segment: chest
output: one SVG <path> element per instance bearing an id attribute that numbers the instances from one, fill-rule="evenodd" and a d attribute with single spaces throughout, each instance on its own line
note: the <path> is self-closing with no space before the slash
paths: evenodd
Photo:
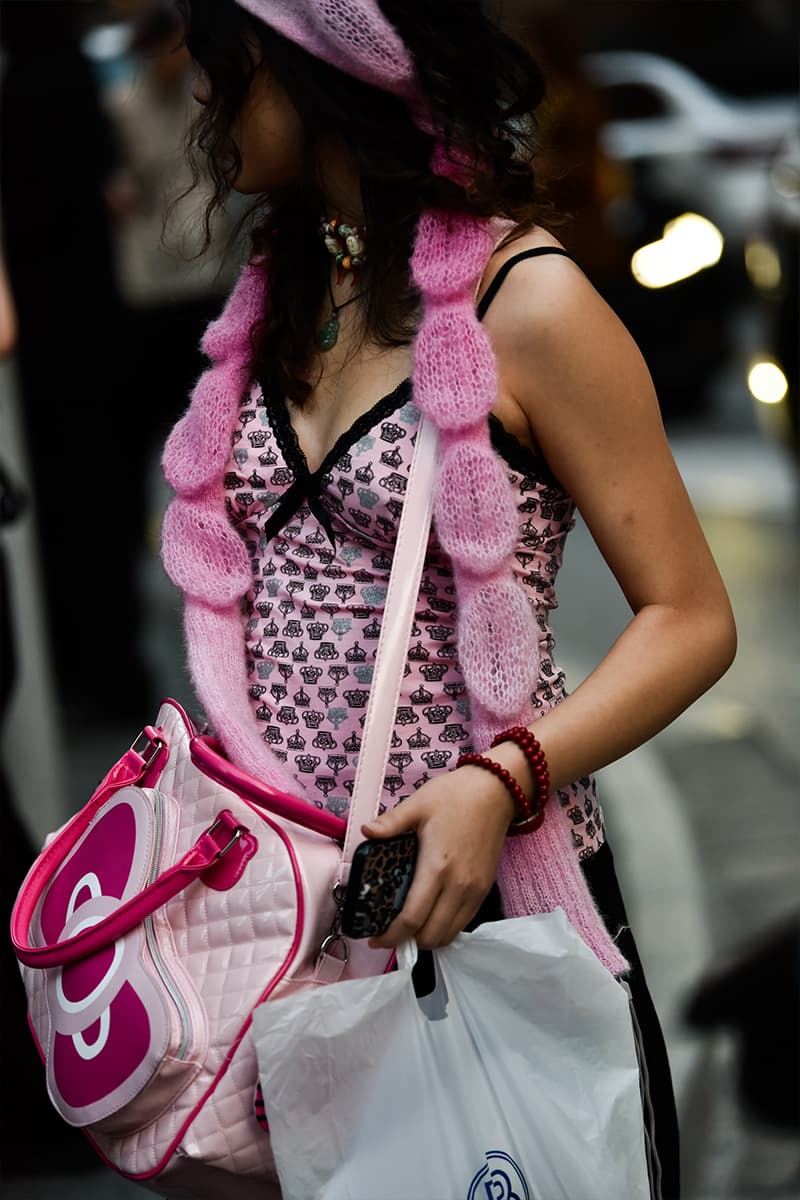
<path id="1" fill-rule="evenodd" d="M 412 373 L 413 363 L 411 347 L 393 348 L 387 352 L 373 354 L 366 350 L 347 362 L 347 351 L 337 346 L 317 366 L 311 377 L 318 380 L 302 407 L 287 401 L 286 415 L 310 473 L 315 473 L 334 447 L 346 433 L 357 425 L 362 417 L 373 409 L 378 398 L 389 395 Z"/>
<path id="2" fill-rule="evenodd" d="M 373 349 L 366 347 L 354 352 L 352 338 L 346 330 L 334 348 L 318 357 L 309 373 L 309 379 L 315 381 L 311 392 L 302 407 L 286 401 L 286 415 L 309 472 L 313 474 L 330 454 L 332 448 L 373 409 L 378 398 L 389 395 L 405 380 L 413 376 L 413 346 Z M 505 382 L 502 361 L 497 360 L 498 388 L 492 411 L 510 435 L 527 448 L 535 450 L 535 441 L 527 418 Z M 488 313 L 484 325 L 491 341 L 493 335 Z"/>

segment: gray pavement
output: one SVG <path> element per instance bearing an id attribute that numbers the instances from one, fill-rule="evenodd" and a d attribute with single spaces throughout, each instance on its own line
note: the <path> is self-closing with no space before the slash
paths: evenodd
<path id="1" fill-rule="evenodd" d="M 682 1017 L 686 998 L 705 970 L 749 935 L 769 928 L 784 912 L 800 908 L 799 831 L 796 799 L 800 774 L 800 746 L 798 742 L 796 474 L 777 449 L 751 433 L 728 439 L 673 438 L 677 459 L 731 593 L 739 627 L 740 649 L 736 664 L 716 688 L 650 744 L 600 774 L 601 793 L 624 893 L 670 1051 L 680 1111 L 684 1149 L 685 1200 L 785 1200 L 800 1194 L 800 1145 L 771 1129 L 757 1126 L 740 1110 L 735 1087 L 737 1045 L 728 1034 L 702 1036 L 688 1029 Z M 561 581 L 556 630 L 572 687 L 591 670 L 629 618 L 625 601 L 580 523 L 571 536 Z M 176 598 L 154 559 L 144 564 L 142 580 L 152 627 L 145 649 L 158 676 L 159 692 L 186 694 Z M 145 1192 L 102 1170 L 67 1176 L 45 1174 L 42 1162 L 26 1178 L 6 1181 L 2 1194 L 10 1200 L 38 1200 L 58 1195 L 66 1200 L 113 1200 Z M 99 769 L 130 738 L 128 728 L 73 744 L 69 757 L 72 804 L 85 799 Z"/>
<path id="2" fill-rule="evenodd" d="M 681 1119 L 685 1200 L 757 1199 L 783 1200 L 800 1195 L 800 1142 L 756 1122 L 743 1110 L 736 1093 L 739 1046 L 732 1034 L 721 1031 L 704 1037 L 688 1029 L 683 1018 L 685 1003 L 697 981 L 713 966 L 800 909 L 800 747 L 797 736 L 800 699 L 798 607 L 797 472 L 778 448 L 749 431 L 735 437 L 690 435 L 671 439 L 677 461 L 731 595 L 739 632 L 739 651 L 733 667 L 714 688 L 650 744 L 602 773 L 602 797 L 629 907 L 672 1060 Z M 627 607 L 580 523 L 571 536 L 561 582 L 556 630 L 580 661 L 568 673 L 573 686 L 590 670 L 628 619 Z M 587 601 L 591 604 L 592 620 L 585 619 Z"/>

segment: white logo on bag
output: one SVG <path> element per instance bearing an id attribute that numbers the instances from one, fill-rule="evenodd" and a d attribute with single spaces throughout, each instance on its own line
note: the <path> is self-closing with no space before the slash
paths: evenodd
<path id="1" fill-rule="evenodd" d="M 73 1014 L 86 1010 L 107 988 L 117 971 L 123 956 L 123 940 L 119 939 L 115 944 L 112 960 L 102 979 L 89 994 L 76 1001 L 68 999 L 63 990 L 62 977 L 63 968 L 59 968 L 55 983 L 56 1000 L 64 1013 Z M 77 1054 L 86 1061 L 93 1059 L 102 1051 L 107 1042 L 110 1030 L 110 1009 L 107 1005 L 100 1015 L 98 1033 L 94 1042 L 88 1043 L 80 1032 L 70 1035 Z M 70 921 L 76 911 L 78 895 L 86 889 L 93 900 L 102 896 L 102 889 L 99 880 L 94 872 L 88 872 L 76 884 L 71 894 L 67 908 L 66 921 Z M 81 931 L 98 923 L 103 919 L 103 914 L 94 914 L 70 929 L 70 936 L 74 936 Z M 93 1016 L 92 1025 L 98 1019 Z"/>
<path id="2" fill-rule="evenodd" d="M 524 1176 L 518 1164 L 505 1152 L 496 1150 L 486 1152 L 486 1164 L 476 1174 L 471 1182 L 466 1200 L 530 1200 L 530 1192 Z"/>

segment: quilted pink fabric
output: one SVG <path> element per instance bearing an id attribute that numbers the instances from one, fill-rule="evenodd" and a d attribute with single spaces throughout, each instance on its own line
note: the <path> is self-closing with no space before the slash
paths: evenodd
<path id="1" fill-rule="evenodd" d="M 196 881 L 168 902 L 158 919 L 163 937 L 170 935 L 194 989 L 193 1019 L 205 1025 L 196 1031 L 197 1045 L 207 1045 L 197 1077 L 155 1120 L 149 1120 L 140 1131 L 112 1137 L 95 1126 L 89 1131 L 98 1150 L 120 1171 L 147 1182 L 148 1175 L 160 1196 L 181 1195 L 187 1174 L 194 1181 L 188 1194 L 242 1198 L 269 1196 L 269 1184 L 275 1177 L 270 1141 L 256 1123 L 253 1106 L 258 1067 L 250 1030 L 252 1009 L 267 995 L 278 996 L 302 980 L 310 980 L 319 945 L 331 926 L 335 906 L 329 892 L 339 863 L 339 849 L 327 839 L 293 830 L 294 851 L 299 861 L 307 908 L 301 920 L 295 866 L 282 838 L 257 811 L 194 767 L 187 748 L 188 733 L 178 709 L 166 703 L 156 719 L 170 749 L 169 759 L 156 785 L 160 793 L 182 796 L 181 818 L 170 853 L 173 862 L 187 852 L 222 808 L 228 808 L 255 836 L 259 847 L 236 885 L 223 892 Z M 343 978 L 381 972 L 389 955 L 355 947 Z M 29 987 L 32 1022 L 42 1041 L 48 1019 L 45 989 Z M 297 952 L 285 978 L 279 974 L 294 944 Z M 210 1167 L 221 1171 L 217 1185 L 204 1170 Z M 29 982 L 34 968 L 22 968 Z"/>

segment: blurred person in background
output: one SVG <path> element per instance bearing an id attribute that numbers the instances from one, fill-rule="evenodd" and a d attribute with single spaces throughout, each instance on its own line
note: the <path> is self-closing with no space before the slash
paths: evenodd
<path id="1" fill-rule="evenodd" d="M 5 251 L 19 327 L 17 357 L 22 417 L 31 469 L 32 501 L 36 509 L 52 668 L 66 717 L 79 727 L 87 714 L 98 723 L 112 707 L 115 715 L 140 718 L 150 699 L 138 646 L 139 613 L 134 550 L 143 518 L 137 447 L 142 425 L 128 381 L 136 351 L 125 338 L 125 311 L 115 275 L 112 235 L 113 210 L 119 199 L 124 161 L 110 122 L 102 110 L 91 66 L 81 49 L 80 5 L 68 0 L 37 0 L 37 4 L 1 0 L 0 35 L 4 57 L 0 102 L 0 193 Z M 113 706 L 97 702 L 103 696 L 113 696 Z"/>
<path id="2" fill-rule="evenodd" d="M 137 408 L 146 422 L 148 457 L 185 405 L 186 394 L 204 365 L 199 345 L 204 328 L 216 313 L 234 280 L 238 263 L 229 243 L 235 235 L 235 222 L 226 212 L 216 215 L 208 249 L 203 253 L 205 199 L 210 198 L 209 184 L 192 188 L 192 176 L 184 152 L 184 139 L 199 109 L 192 95 L 191 60 L 182 39 L 182 26 L 172 0 L 121 0 L 113 6 L 130 22 L 132 34 L 129 52 L 132 67 L 103 90 L 103 102 L 125 155 L 130 194 L 124 215 L 114 227 L 114 246 L 120 290 L 127 307 L 131 342 L 137 346 Z"/>
<path id="3" fill-rule="evenodd" d="M 0 1026 L 0 1108 L 4 1115 L 0 1135 L 0 1161 L 5 1176 L 25 1173 L 41 1154 L 41 1147 L 45 1142 L 61 1170 L 85 1168 L 91 1161 L 91 1153 L 81 1133 L 65 1125 L 57 1116 L 48 1099 L 45 1079 L 33 1040 L 18 1036 L 27 1019 L 27 1001 L 19 975 L 19 966 L 8 938 L 3 936 L 0 952 L 0 991 L 2 995 L 2 1022 Z M 37 852 L 20 812 L 19 799 L 14 793 L 6 758 L 6 734 L 9 713 L 18 685 L 20 652 L 18 635 L 19 621 L 12 592 L 12 557 L 7 551 L 5 534 L 26 512 L 28 498 L 4 455 L 0 460 L 0 820 L 2 824 L 1 848 L 3 869 L 0 879 L 0 919 L 7 930 L 16 894 Z M 0 366 L 12 358 L 17 348 L 18 326 L 15 303 L 9 285 L 4 252 L 0 246 Z M 2 394 L 0 403 L 6 404 L 7 396 Z"/>
<path id="4" fill-rule="evenodd" d="M 0 361 L 8 359 L 12 354 L 16 345 L 18 332 L 16 312 L 9 284 L 4 254 L 0 248 Z"/>
<path id="5" fill-rule="evenodd" d="M 800 1134 L 800 912 L 796 912 L 738 947 L 705 973 L 687 999 L 685 1017 L 690 1027 L 703 1032 L 726 1028 L 734 1035 L 736 1048 L 736 1076 L 738 1096 L 747 1114 L 767 1126 L 795 1135 Z"/>

